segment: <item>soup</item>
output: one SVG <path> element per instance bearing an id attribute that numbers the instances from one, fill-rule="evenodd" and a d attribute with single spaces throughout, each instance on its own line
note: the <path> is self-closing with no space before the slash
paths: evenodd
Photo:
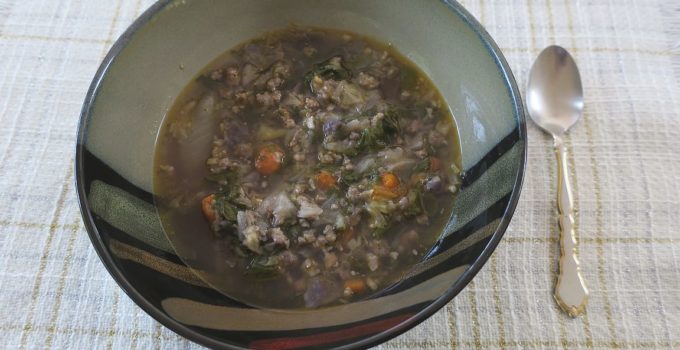
<path id="1" fill-rule="evenodd" d="M 459 184 L 459 147 L 453 118 L 438 91 L 424 73 L 388 45 L 351 33 L 315 28 L 291 27 L 256 38 L 227 52 L 203 70 L 181 93 L 164 120 L 157 143 L 154 182 L 156 202 L 166 234 L 185 263 L 217 290 L 246 304 L 271 308 L 313 308 L 350 302 L 368 297 L 399 281 L 431 248 L 448 220 Z"/>

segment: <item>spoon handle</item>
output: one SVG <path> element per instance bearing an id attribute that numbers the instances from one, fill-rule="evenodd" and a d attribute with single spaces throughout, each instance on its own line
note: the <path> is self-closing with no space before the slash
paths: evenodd
<path id="1" fill-rule="evenodd" d="M 561 255 L 559 262 L 559 272 L 554 294 L 554 298 L 563 311 L 573 318 L 583 314 L 587 303 L 588 291 L 581 275 L 577 251 L 577 243 L 575 238 L 573 199 L 569 176 L 566 148 L 560 136 L 554 136 L 555 150 L 558 163 L 558 181 L 557 204 L 559 212 L 560 240 Z"/>

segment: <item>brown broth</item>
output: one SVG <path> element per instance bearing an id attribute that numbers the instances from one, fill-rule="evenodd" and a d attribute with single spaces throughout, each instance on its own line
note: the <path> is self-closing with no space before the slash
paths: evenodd
<path id="1" fill-rule="evenodd" d="M 255 306 L 284 309 L 305 307 L 304 287 L 309 288 L 312 279 L 326 278 L 324 274 L 333 274 L 333 284 L 346 282 L 348 278 L 338 277 L 341 272 L 322 269 L 321 277 L 307 275 L 308 271 L 298 266 L 270 278 L 260 279 L 244 274 L 249 259 L 253 259 L 253 253 L 245 249 L 247 257 L 240 257 L 232 246 L 240 244 L 234 235 L 213 232 L 213 228 L 201 212 L 201 200 L 219 189 L 220 185 L 205 179 L 214 174 L 206 163 L 214 146 L 213 137 L 220 137 L 220 123 L 230 118 L 237 118 L 245 124 L 251 136 L 264 125 L 276 124 L 263 121 L 259 108 L 245 108 L 234 117 L 228 101 L 219 97 L 221 87 L 205 80 L 217 69 L 233 66 L 244 67 L 242 55 L 254 52 L 253 46 L 281 44 L 285 59 L 291 62 L 292 71 L 280 91 L 305 90 L 306 86 L 299 86 L 305 75 L 315 64 L 332 57 L 350 57 L 344 62 L 351 71 L 361 70 L 374 61 L 369 54 L 358 54 L 368 48 L 374 52 L 387 53 L 399 71 L 395 76 L 385 75 L 377 89 L 384 103 L 401 108 L 400 122 L 412 126 L 415 119 L 422 118 L 426 126 L 442 128 L 445 145 L 436 149 L 434 154 L 443 168 L 435 173 L 432 169 L 431 154 L 427 159 L 429 179 L 436 173 L 451 180 L 446 183 L 454 188 L 460 162 L 460 152 L 454 120 L 444 100 L 430 80 L 421 70 L 391 46 L 357 34 L 326 29 L 293 27 L 270 33 L 242 44 L 220 56 L 199 73 L 196 79 L 186 86 L 164 119 L 157 141 L 154 169 L 154 193 L 163 228 L 181 259 L 206 282 L 230 297 Z M 349 302 L 365 298 L 399 281 L 432 247 L 450 216 L 455 196 L 452 191 L 424 195 L 425 209 L 435 208 L 433 213 L 428 213 L 429 224 L 423 225 L 401 213 L 389 213 L 392 217 L 403 215 L 402 219 L 376 239 L 365 221 L 365 212 L 356 228 L 366 251 L 373 251 L 366 246 L 371 242 L 386 242 L 392 255 L 380 257 L 380 269 L 357 274 L 365 281 L 378 280 L 364 292 L 341 296 L 331 302 L 325 302 L 313 307 Z M 287 161 L 276 174 L 260 177 L 255 183 L 267 182 L 268 189 L 293 187 L 291 179 L 311 177 L 309 170 L 301 171 L 303 167 L 319 167 L 318 160 L 308 159 L 301 162 Z M 291 246 L 287 249 L 305 253 L 312 261 L 323 265 L 325 255 L 334 251 L 339 243 L 312 250 L 309 245 Z M 417 170 L 408 169 L 398 173 L 408 190 L 415 188 L 410 182 Z M 418 232 L 417 242 L 402 246 L 400 242 L 408 240 L 407 234 L 411 229 Z M 340 266 L 356 256 L 337 251 Z M 403 100 L 402 91 L 413 91 L 424 97 Z M 313 112 L 295 110 L 297 124 L 304 124 L 304 114 Z M 301 234 L 283 231 L 292 242 Z M 312 47 L 317 51 L 309 58 L 305 53 L 306 47 Z M 339 113 L 345 122 L 348 112 L 338 106 Z M 404 246 L 412 249 L 401 250 L 395 259 L 392 254 Z M 265 142 L 253 140 L 253 147 L 257 148 Z M 405 149 L 411 145 L 405 140 L 399 147 Z M 341 197 L 348 188 L 343 188 L 336 196 Z M 317 189 L 315 195 L 328 195 Z M 336 233 L 339 241 L 345 231 Z M 415 158 L 414 168 L 422 160 Z M 404 140 L 411 134 L 404 130 Z M 254 189 L 252 193 L 258 193 L 266 190 Z M 424 117 L 429 113 L 438 116 Z M 357 118 L 364 118 L 359 111 Z M 259 59 L 256 55 L 248 59 Z M 419 134 L 413 133 L 414 140 Z"/>

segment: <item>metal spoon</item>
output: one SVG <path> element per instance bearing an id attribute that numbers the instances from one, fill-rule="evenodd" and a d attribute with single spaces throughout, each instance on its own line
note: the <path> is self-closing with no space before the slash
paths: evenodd
<path id="1" fill-rule="evenodd" d="M 557 202 L 559 213 L 560 239 L 561 253 L 559 264 L 559 273 L 553 296 L 558 304 L 571 318 L 584 314 L 587 301 L 588 292 L 581 274 L 576 250 L 577 246 L 574 228 L 573 198 L 570 184 L 566 149 L 563 142 L 563 137 L 570 127 L 576 123 L 582 114 L 584 103 L 582 85 L 578 69 L 572 57 L 563 47 L 551 46 L 542 51 L 531 68 L 527 92 L 527 106 L 531 119 L 545 131 L 553 136 L 558 165 L 558 191 Z"/>

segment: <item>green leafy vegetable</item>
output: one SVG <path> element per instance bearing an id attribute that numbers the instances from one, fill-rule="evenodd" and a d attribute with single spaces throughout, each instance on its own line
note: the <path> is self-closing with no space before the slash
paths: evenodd
<path id="1" fill-rule="evenodd" d="M 253 258 L 248 265 L 244 273 L 247 276 L 260 280 L 265 280 L 275 278 L 279 276 L 280 272 L 278 264 L 278 260 L 275 256 L 261 257 L 258 256 Z"/>
<path id="2" fill-rule="evenodd" d="M 221 185 L 219 190 L 215 195 L 213 206 L 217 213 L 226 220 L 234 224 L 236 223 L 238 211 L 246 209 L 247 207 L 242 198 L 242 187 L 237 183 L 238 174 L 234 171 L 228 171 L 220 174 L 212 174 L 207 178 L 211 181 L 217 182 Z"/>
<path id="3" fill-rule="evenodd" d="M 436 148 L 429 141 L 429 139 L 427 135 L 423 135 L 422 138 L 422 145 L 423 150 L 428 154 L 426 155 L 435 155 L 437 152 Z M 425 157 L 428 158 L 430 157 Z"/>
<path id="4" fill-rule="evenodd" d="M 316 75 L 324 79 L 330 79 L 338 81 L 351 79 L 351 71 L 345 67 L 342 63 L 342 58 L 339 56 L 335 56 L 325 61 L 315 65 L 313 67 L 305 76 L 305 81 L 309 86 Z"/>
<path id="5" fill-rule="evenodd" d="M 426 172 L 430 171 L 431 161 L 429 156 L 421 160 L 417 163 L 416 164 L 413 169 L 414 173 L 419 173 Z"/>
<path id="6" fill-rule="evenodd" d="M 373 167 L 368 171 L 367 176 L 367 177 L 372 184 L 379 183 L 381 179 L 380 178 L 380 173 L 378 169 L 379 168 Z"/>
<path id="7" fill-rule="evenodd" d="M 383 120 L 383 124 L 384 132 L 391 137 L 393 137 L 401 133 L 401 127 L 399 119 L 400 112 L 396 108 L 391 108 L 384 113 L 385 116 Z"/>
<path id="8" fill-rule="evenodd" d="M 216 212 L 226 219 L 228 221 L 232 222 L 236 222 L 237 218 L 238 207 L 229 201 L 229 199 L 221 196 L 216 196 L 216 198 L 213 205 Z"/>
<path id="9" fill-rule="evenodd" d="M 344 186 L 348 186 L 352 184 L 357 182 L 361 178 L 360 174 L 357 173 L 352 170 L 348 170 L 344 168 L 341 171 L 339 181 L 340 183 L 346 185 Z"/>
<path id="10" fill-rule="evenodd" d="M 376 151 L 386 147 L 398 136 L 401 131 L 401 128 L 398 114 L 396 110 L 391 109 L 384 113 L 384 117 L 374 125 L 363 130 L 359 142 L 359 148 L 363 150 Z"/>
<path id="11" fill-rule="evenodd" d="M 364 104 L 366 99 L 365 92 L 363 89 L 356 85 L 349 82 L 344 81 L 339 83 L 335 93 L 331 98 L 335 102 L 342 108 L 348 108 Z"/>
<path id="12" fill-rule="evenodd" d="M 368 222 L 372 235 L 375 237 L 380 237 L 386 233 L 390 225 L 392 213 L 396 210 L 396 206 L 391 200 L 384 200 L 371 200 L 366 206 L 366 211 L 370 217 Z"/>
<path id="13" fill-rule="evenodd" d="M 409 203 L 407 208 L 403 212 L 405 216 L 417 216 L 425 212 L 425 209 L 422 190 L 418 187 L 410 190 L 407 195 L 407 198 Z"/>
<path id="14" fill-rule="evenodd" d="M 362 149 L 367 149 L 371 151 L 375 151 L 386 147 L 388 143 L 385 139 L 384 130 L 380 127 L 370 127 L 363 130 L 359 142 L 359 147 Z"/>

